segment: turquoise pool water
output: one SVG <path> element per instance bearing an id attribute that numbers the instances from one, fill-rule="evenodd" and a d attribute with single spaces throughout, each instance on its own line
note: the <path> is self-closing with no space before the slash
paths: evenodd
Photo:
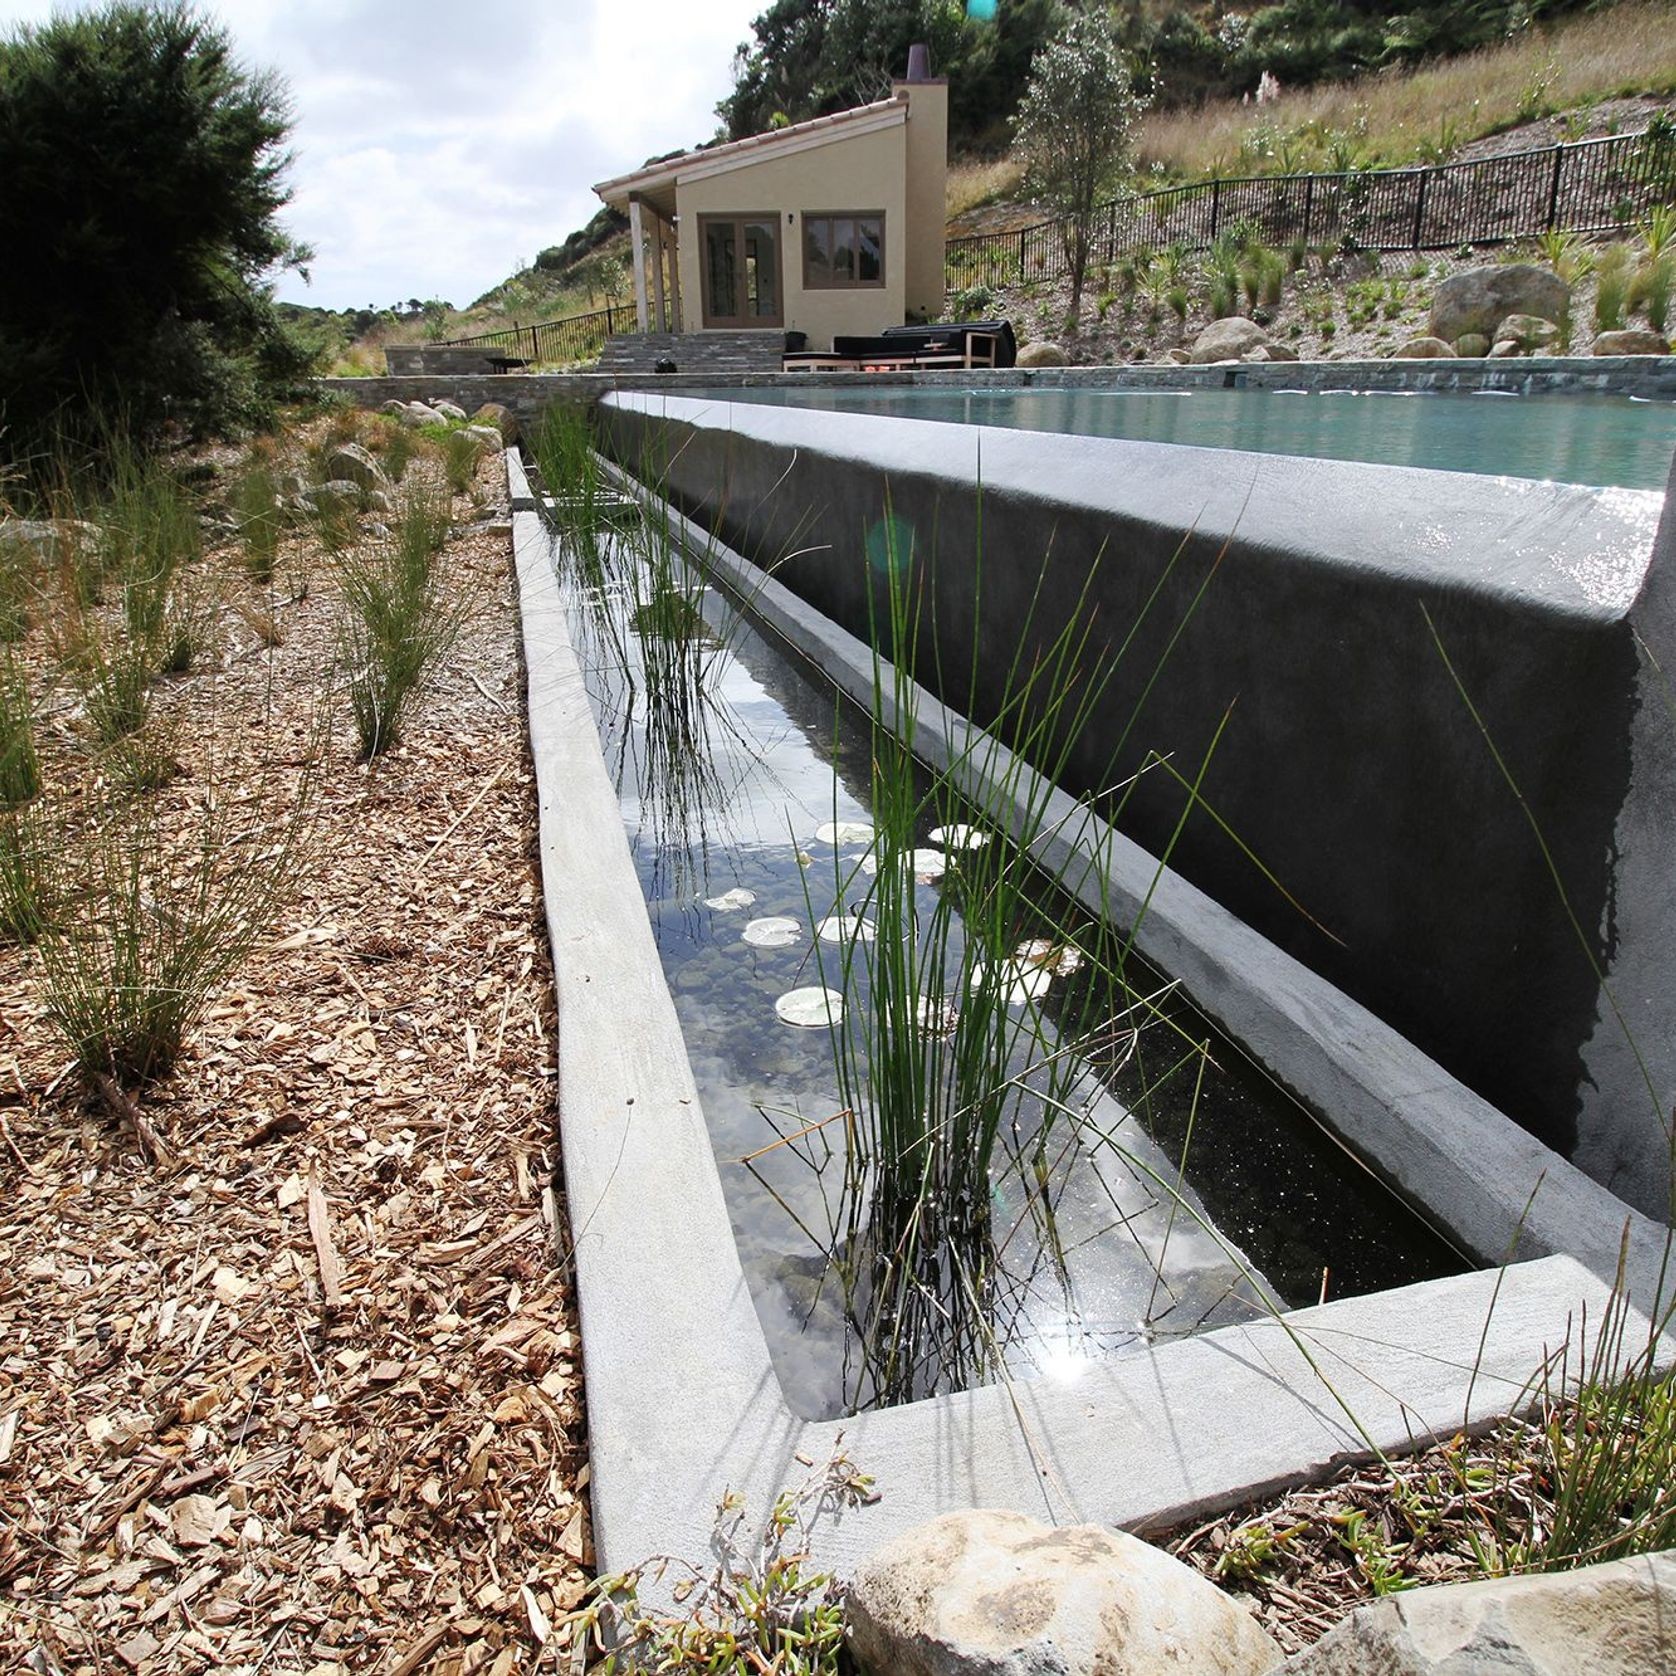
<path id="1" fill-rule="evenodd" d="M 1617 487 L 1665 489 L 1676 447 L 1676 401 L 1593 395 L 1456 394 L 1258 390 L 964 389 L 860 385 L 757 388 L 700 393 L 730 400 L 1074 434 L 1350 460 Z"/>

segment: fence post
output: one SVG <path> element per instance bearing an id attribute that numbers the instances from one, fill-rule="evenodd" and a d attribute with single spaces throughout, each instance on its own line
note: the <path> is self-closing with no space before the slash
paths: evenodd
<path id="1" fill-rule="evenodd" d="M 1019 283 L 1023 282 L 1026 270 L 1026 235 L 1022 229 L 1019 235 Z"/>
<path id="2" fill-rule="evenodd" d="M 1212 191 L 1209 236 L 1211 242 L 1215 240 L 1217 233 L 1221 180 L 1218 178 L 1212 181 Z"/>
<path id="3" fill-rule="evenodd" d="M 1316 176 L 1312 174 L 1306 177 L 1306 186 L 1301 237 L 1305 246 L 1309 246 L 1313 203 Z"/>
<path id="4" fill-rule="evenodd" d="M 612 305 L 608 301 L 605 308 L 605 329 L 607 338 L 614 334 Z"/>
<path id="5" fill-rule="evenodd" d="M 1419 178 L 1414 217 L 1412 240 L 1412 248 L 1418 250 L 1422 248 L 1422 233 L 1427 184 L 1429 179 L 1429 171 L 1422 171 Z"/>
<path id="6" fill-rule="evenodd" d="M 1554 146 L 1554 161 L 1547 208 L 1546 226 L 1548 230 L 1553 230 L 1557 222 L 1563 160 L 1565 149 L 1563 142 Z"/>

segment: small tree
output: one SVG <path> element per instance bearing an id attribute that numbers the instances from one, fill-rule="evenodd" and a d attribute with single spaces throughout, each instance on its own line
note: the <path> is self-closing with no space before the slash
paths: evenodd
<path id="1" fill-rule="evenodd" d="M 1136 94 L 1111 16 L 1102 5 L 1068 12 L 1060 28 L 1037 52 L 1014 125 L 1016 146 L 1025 164 L 1027 182 L 1034 195 L 1064 218 L 1066 249 L 1072 280 L 1070 321 L 1078 318 L 1093 238 L 1095 205 L 1113 191 L 1129 165 L 1133 124 L 1144 103 Z"/>

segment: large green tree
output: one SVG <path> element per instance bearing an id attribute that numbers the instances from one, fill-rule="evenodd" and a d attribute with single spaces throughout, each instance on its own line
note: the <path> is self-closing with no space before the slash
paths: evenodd
<path id="1" fill-rule="evenodd" d="M 98 10 L 22 28 L 0 44 L 0 423 L 9 428 L 0 451 L 18 456 L 52 436 L 119 421 L 143 436 L 172 421 L 197 432 L 258 420 L 274 395 L 306 369 L 306 354 L 281 328 L 268 281 L 280 267 L 307 259 L 276 219 L 287 198 L 289 100 L 276 78 L 240 65 L 224 30 L 181 4 L 155 6 L 117 1 Z"/>

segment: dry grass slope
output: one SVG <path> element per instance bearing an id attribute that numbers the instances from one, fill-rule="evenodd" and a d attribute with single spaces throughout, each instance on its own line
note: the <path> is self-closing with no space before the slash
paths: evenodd
<path id="1" fill-rule="evenodd" d="M 1449 133 L 1459 144 L 1544 115 L 1615 96 L 1676 91 L 1676 7 L 1661 0 L 1628 0 L 1623 4 L 1405 75 L 1377 75 L 1290 93 L 1262 107 L 1227 101 L 1199 108 L 1155 113 L 1143 121 L 1137 150 L 1140 166 L 1183 176 L 1252 172 L 1251 141 L 1261 124 L 1282 132 L 1309 128 L 1353 134 L 1386 162 L 1408 161 Z"/>

